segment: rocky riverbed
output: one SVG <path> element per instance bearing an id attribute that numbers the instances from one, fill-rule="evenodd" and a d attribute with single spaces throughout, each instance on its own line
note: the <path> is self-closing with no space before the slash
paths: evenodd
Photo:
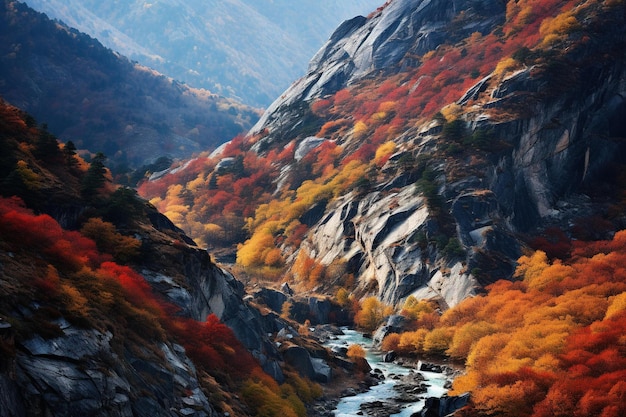
<path id="1" fill-rule="evenodd" d="M 323 406 L 319 404 L 316 413 L 321 416 L 349 417 L 356 416 L 385 417 L 408 417 L 420 415 L 428 397 L 440 398 L 445 395 L 448 387 L 455 373 L 453 369 L 446 366 L 423 367 L 421 363 L 405 364 L 394 362 L 385 362 L 383 353 L 374 349 L 372 340 L 353 330 L 343 329 L 342 335 L 327 333 L 319 336 L 329 348 L 340 354 L 353 344 L 360 344 L 366 350 L 366 358 L 372 369 L 367 378 L 355 387 L 346 388 L 341 394 L 341 398 L 337 401 L 326 402 Z"/>

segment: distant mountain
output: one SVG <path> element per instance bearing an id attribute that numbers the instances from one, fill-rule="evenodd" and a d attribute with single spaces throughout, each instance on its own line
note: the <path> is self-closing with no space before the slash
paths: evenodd
<path id="1" fill-rule="evenodd" d="M 204 90 L 193 89 L 146 67 L 141 66 L 104 47 L 96 40 L 58 23 L 18 2 L 3 0 L 0 5 L 0 97 L 27 111 L 64 141 L 72 140 L 79 149 L 87 149 L 93 152 L 103 151 L 114 165 L 136 167 L 162 157 L 188 157 L 197 152 L 213 148 L 246 130 L 259 117 L 256 110 Z"/>
<path id="2" fill-rule="evenodd" d="M 240 100 L 253 106 L 267 106 L 291 83 L 305 72 L 307 62 L 342 21 L 358 15 L 367 15 L 382 4 L 384 0 L 302 0 L 298 1 L 280 0 L 196 0 L 186 1 L 180 0 L 104 2 L 93 0 L 27 0 L 30 6 L 96 38 L 108 47 L 180 81 Z"/>

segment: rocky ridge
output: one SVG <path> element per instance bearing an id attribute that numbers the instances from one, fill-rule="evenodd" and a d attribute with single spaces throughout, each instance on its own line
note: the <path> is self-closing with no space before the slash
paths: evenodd
<path id="1" fill-rule="evenodd" d="M 297 104 L 327 95 L 354 84 L 359 80 L 382 72 L 387 74 L 397 72 L 410 65 L 415 65 L 410 56 L 422 55 L 444 43 L 463 38 L 473 32 L 487 33 L 495 26 L 504 22 L 505 3 L 495 0 L 457 0 L 453 1 L 433 0 L 394 0 L 385 5 L 380 12 L 369 18 L 359 16 L 343 23 L 311 60 L 306 74 L 272 103 L 249 133 L 254 133 L 267 129 L 285 134 L 285 128 L 288 133 L 290 125 L 297 134 L 298 118 L 302 115 L 297 112 Z"/>

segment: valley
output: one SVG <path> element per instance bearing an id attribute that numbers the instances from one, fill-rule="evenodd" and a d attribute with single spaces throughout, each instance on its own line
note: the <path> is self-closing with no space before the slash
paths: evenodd
<path id="1" fill-rule="evenodd" d="M 176 416 L 436 416 L 479 417 L 620 416 L 626 414 L 626 231 L 626 98 L 626 5 L 623 0 L 390 0 L 366 15 L 344 20 L 311 60 L 307 69 L 261 113 L 229 99 L 184 85 L 101 48 L 98 42 L 30 10 L 22 3 L 6 0 L 2 7 L 4 21 L 0 103 L 0 417 L 84 415 L 121 417 Z M 440 365 L 409 373 L 419 362 Z M 92 100 L 102 106 L 87 116 Z"/>

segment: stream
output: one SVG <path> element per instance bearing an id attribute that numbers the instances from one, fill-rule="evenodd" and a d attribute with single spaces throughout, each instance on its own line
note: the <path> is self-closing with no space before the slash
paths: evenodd
<path id="1" fill-rule="evenodd" d="M 345 417 L 362 416 L 368 414 L 360 410 L 362 404 L 376 401 L 391 402 L 400 394 L 392 387 L 399 382 L 393 379 L 393 375 L 407 375 L 412 369 L 393 363 L 384 363 L 381 352 L 374 350 L 372 340 L 364 337 L 359 332 L 349 329 L 343 329 L 344 335 L 337 336 L 337 339 L 328 341 L 324 344 L 330 348 L 345 347 L 354 344 L 360 344 L 366 351 L 366 358 L 372 369 L 380 369 L 386 378 L 377 385 L 373 386 L 366 392 L 351 396 L 341 398 L 334 412 L 336 417 Z M 423 371 L 419 371 L 425 378 L 424 384 L 429 385 L 427 392 L 421 395 L 419 401 L 410 403 L 400 403 L 401 409 L 399 413 L 389 414 L 394 417 L 409 417 L 422 410 L 426 397 L 440 397 L 448 391 L 443 387 L 447 380 L 445 374 Z"/>

